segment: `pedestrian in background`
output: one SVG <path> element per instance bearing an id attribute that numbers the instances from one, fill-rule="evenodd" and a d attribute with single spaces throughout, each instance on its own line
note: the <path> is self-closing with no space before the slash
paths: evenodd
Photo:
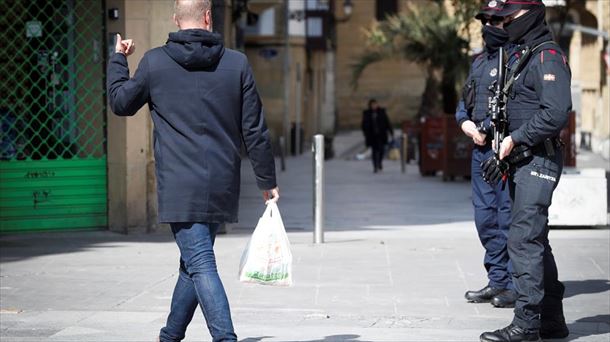
<path id="1" fill-rule="evenodd" d="M 483 178 L 481 163 L 494 155 L 491 142 L 492 138 L 492 127 L 489 112 L 491 101 L 494 95 L 494 87 L 498 74 L 498 50 L 508 43 L 508 35 L 502 28 L 503 18 L 496 15 L 502 4 L 494 0 L 488 0 L 475 17 L 483 23 L 482 34 L 485 45 L 484 51 L 478 55 L 472 64 L 456 114 L 456 120 L 465 134 L 473 139 L 474 144 L 471 165 L 472 201 L 474 208 L 474 217 L 478 235 L 485 250 L 484 265 L 487 272 L 488 284 L 480 290 L 466 292 L 465 297 L 469 302 L 479 303 L 488 302 L 497 307 L 513 307 L 516 300 L 516 294 L 512 281 L 512 269 L 507 248 L 507 238 L 510 225 L 511 205 L 508 187 L 501 184 L 490 185 Z"/>
<path id="2" fill-rule="evenodd" d="M 363 113 L 362 123 L 361 127 L 364 134 L 366 146 L 372 148 L 372 160 L 375 174 L 383 169 L 382 161 L 383 161 L 385 147 L 388 143 L 389 137 L 393 138 L 393 132 L 391 124 L 386 112 L 385 108 L 380 107 L 375 99 L 369 99 L 368 108 Z"/>
<path id="3" fill-rule="evenodd" d="M 519 60 L 510 65 L 507 75 L 509 86 L 506 110 L 508 117 L 508 135 L 501 143 L 498 157 L 492 157 L 488 174 L 493 175 L 506 168 L 502 163 L 509 162 L 508 182 L 512 203 L 512 219 L 508 239 L 508 249 L 513 268 L 513 280 L 518 295 L 511 324 L 495 331 L 482 333 L 480 340 L 486 342 L 515 342 L 568 337 L 569 330 L 565 322 L 562 303 L 565 287 L 559 280 L 557 267 L 549 241 L 548 212 L 554 191 L 562 174 L 563 162 L 563 147 L 558 135 L 568 120 L 568 114 L 571 110 L 571 74 L 566 56 L 557 44 L 553 42 L 551 32 L 545 21 L 545 6 L 541 0 L 507 1 L 497 15 L 506 17 L 504 27 L 509 36 L 509 41 L 518 45 L 509 56 L 508 61 Z"/>
<path id="4" fill-rule="evenodd" d="M 134 52 L 135 45 L 132 40 L 124 40 L 117 36 L 116 52 L 109 60 L 107 75 L 107 92 L 112 111 L 119 116 L 133 116 L 143 105 L 148 104 L 154 123 L 153 133 L 159 205 L 159 221 L 170 225 L 180 252 L 179 276 L 173 294 L 170 313 L 166 325 L 160 332 L 159 341 L 181 341 L 198 305 L 202 310 L 213 341 L 237 341 L 231 318 L 228 300 L 222 283 L 218 275 L 213 247 L 216 232 L 221 223 L 237 221 L 240 180 L 240 144 L 244 143 L 265 201 L 279 198 L 269 135 L 263 115 L 262 106 L 247 58 L 242 53 L 224 48 L 222 37 L 212 31 L 211 0 L 175 0 L 174 20 L 180 31 L 170 34 L 166 44 L 145 53 L 133 77 L 129 76 L 127 57 Z"/>

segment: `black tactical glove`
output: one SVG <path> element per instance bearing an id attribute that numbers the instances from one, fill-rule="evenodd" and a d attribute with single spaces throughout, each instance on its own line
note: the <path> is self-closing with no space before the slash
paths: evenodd
<path id="1" fill-rule="evenodd" d="M 493 123 L 491 121 L 489 115 L 485 120 L 481 121 L 477 126 L 477 130 L 481 133 L 491 136 L 492 134 Z"/>
<path id="2" fill-rule="evenodd" d="M 504 183 L 506 180 L 508 175 L 509 165 L 506 161 L 500 160 L 494 155 L 481 163 L 483 178 L 489 185 L 495 186 L 501 179 Z"/>

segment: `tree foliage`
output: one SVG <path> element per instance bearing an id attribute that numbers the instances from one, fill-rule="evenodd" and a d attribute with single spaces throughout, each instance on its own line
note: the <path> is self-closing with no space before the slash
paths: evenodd
<path id="1" fill-rule="evenodd" d="M 357 57 L 352 65 L 352 83 L 355 88 L 359 78 L 369 65 L 388 59 L 398 58 L 412 61 L 424 67 L 426 74 L 426 84 L 418 116 L 426 116 L 442 110 L 449 113 L 453 112 L 457 103 L 456 83 L 467 75 L 470 59 L 468 55 L 469 44 L 463 30 L 468 30 L 468 25 L 479 6 L 479 0 L 452 0 L 455 4 L 455 13 L 450 16 L 443 0 L 429 0 L 424 3 L 419 1 L 415 4 L 410 3 L 404 11 L 383 21 L 375 23 L 365 31 L 367 47 L 364 52 Z"/>

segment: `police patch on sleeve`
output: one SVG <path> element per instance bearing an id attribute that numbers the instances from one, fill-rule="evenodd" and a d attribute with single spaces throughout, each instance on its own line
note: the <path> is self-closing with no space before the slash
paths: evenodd
<path id="1" fill-rule="evenodd" d="M 544 74 L 543 78 L 545 82 L 546 81 L 555 81 L 556 79 L 556 78 L 555 74 L 550 74 L 551 73 L 547 74 Z"/>

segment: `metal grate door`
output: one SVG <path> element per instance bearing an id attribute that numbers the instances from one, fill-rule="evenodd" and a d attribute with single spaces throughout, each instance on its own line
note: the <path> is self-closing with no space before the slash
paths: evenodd
<path id="1" fill-rule="evenodd" d="M 104 8 L 101 0 L 1 0 L 0 5 L 0 118 L 0 232 L 99 228 L 107 226 L 107 182 L 105 124 L 106 107 L 105 92 Z"/>

